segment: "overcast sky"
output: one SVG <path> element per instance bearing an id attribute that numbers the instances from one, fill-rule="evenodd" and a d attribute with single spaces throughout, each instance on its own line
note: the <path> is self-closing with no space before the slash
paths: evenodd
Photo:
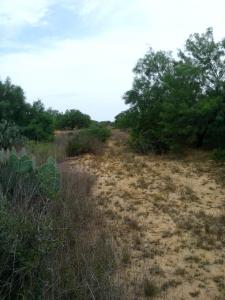
<path id="1" fill-rule="evenodd" d="M 123 93 L 132 86 L 133 75 L 132 70 L 139 58 L 143 56 L 150 45 L 153 49 L 174 50 L 182 47 L 189 34 L 196 32 L 204 32 L 207 27 L 213 27 L 215 39 L 222 39 L 225 35 L 225 0 L 99 0 L 0 0 L 0 76 L 3 81 L 8 75 L 14 84 L 21 85 L 29 102 L 41 99 L 46 106 L 62 111 L 73 108 L 78 109 L 97 120 L 112 120 L 114 116 L 126 108 L 122 99 Z"/>

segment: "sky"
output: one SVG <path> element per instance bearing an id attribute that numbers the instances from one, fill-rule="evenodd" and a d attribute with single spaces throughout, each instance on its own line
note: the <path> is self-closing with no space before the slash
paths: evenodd
<path id="1" fill-rule="evenodd" d="M 132 70 L 139 58 L 143 57 L 149 47 L 158 50 L 176 50 L 183 47 L 185 41 L 191 33 L 197 32 L 202 33 L 209 27 L 213 27 L 215 39 L 219 40 L 225 37 L 225 0 L 95 0 L 0 0 L 0 79 L 4 80 L 8 75 L 14 84 L 19 85 L 24 89 L 27 101 L 31 103 L 39 98 L 48 107 L 62 111 L 69 109 L 78 109 L 88 114 L 95 120 L 112 120 L 119 113 L 127 108 L 122 98 L 124 93 L 132 87 L 133 76 Z"/>

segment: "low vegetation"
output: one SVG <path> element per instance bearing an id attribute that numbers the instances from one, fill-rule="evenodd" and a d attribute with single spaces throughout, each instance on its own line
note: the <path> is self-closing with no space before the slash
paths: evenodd
<path id="1" fill-rule="evenodd" d="M 59 171 L 54 160 L 49 158 L 44 164 L 37 165 L 34 159 L 30 159 L 24 151 L 20 153 L 4 149 L 0 153 L 0 258 L 1 265 L 0 280 L 0 299 L 94 299 L 119 299 L 121 292 L 110 279 L 115 267 L 115 260 L 110 239 L 99 216 L 91 192 L 92 186 L 95 181 L 94 177 L 78 170 L 70 170 L 66 164 L 62 164 Z"/>
<path id="2" fill-rule="evenodd" d="M 74 156 L 87 153 L 97 154 L 101 154 L 103 152 L 104 148 L 104 143 L 110 136 L 110 131 L 107 127 L 99 126 L 93 126 L 91 127 L 86 129 L 82 129 L 73 134 L 68 143 L 66 148 L 66 152 L 68 156 Z"/>

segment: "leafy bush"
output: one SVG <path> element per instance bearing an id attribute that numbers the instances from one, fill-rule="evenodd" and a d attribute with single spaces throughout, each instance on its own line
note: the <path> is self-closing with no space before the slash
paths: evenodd
<path id="1" fill-rule="evenodd" d="M 91 120 L 90 116 L 87 115 L 82 113 L 78 110 L 73 109 L 71 110 L 67 110 L 64 114 L 62 113 L 57 113 L 55 117 L 55 125 L 57 129 L 67 129 L 73 130 L 71 129 L 77 128 L 77 129 L 89 127 L 91 124 Z"/>
<path id="2" fill-rule="evenodd" d="M 23 127 L 23 132 L 26 137 L 32 140 L 39 141 L 52 141 L 54 137 L 54 132 L 53 121 L 51 117 L 47 111 L 46 112 L 44 106 L 40 100 L 39 100 L 35 102 L 34 102 L 32 106 L 29 106 L 29 113 L 26 119 L 26 121 Z"/>
<path id="3" fill-rule="evenodd" d="M 137 115 L 136 111 L 132 111 L 130 108 L 129 110 L 122 112 L 115 117 L 115 122 L 114 124 L 116 128 L 122 129 L 126 129 L 133 128 L 134 126 L 134 122 L 138 121 L 137 120 Z"/>
<path id="4" fill-rule="evenodd" d="M 104 126 L 98 125 L 100 126 L 95 125 L 97 126 L 92 126 L 86 129 L 82 129 L 80 132 L 85 135 L 93 136 L 94 137 L 100 141 L 102 142 L 106 142 L 107 140 L 111 135 L 111 130 L 108 128 Z"/>
<path id="5" fill-rule="evenodd" d="M 98 139 L 89 134 L 85 132 L 80 132 L 78 133 L 77 133 L 70 139 L 66 148 L 66 154 L 69 156 L 75 156 L 77 155 L 89 153 L 98 154 L 102 153 L 103 145 Z"/>
<path id="6" fill-rule="evenodd" d="M 216 149 L 214 150 L 213 150 L 212 154 L 212 158 L 217 161 L 225 161 L 225 149 Z"/>
<path id="7" fill-rule="evenodd" d="M 16 125 L 24 136 L 30 139 L 41 141 L 39 140 L 43 140 L 48 141 L 53 139 L 53 122 L 52 118 L 49 113 L 45 110 L 44 106 L 40 100 L 35 102 L 31 106 L 26 100 L 23 89 L 21 87 L 13 85 L 8 77 L 3 83 L 0 79 L 0 122 L 5 120 Z"/>
<path id="8" fill-rule="evenodd" d="M 5 149 L 20 146 L 23 144 L 24 140 L 25 139 L 21 136 L 19 128 L 14 124 L 12 122 L 11 124 L 7 121 L 6 120 L 2 120 L 0 123 L 0 150 L 1 148 Z"/>
<path id="9" fill-rule="evenodd" d="M 83 154 L 87 153 L 100 154 L 102 153 L 104 145 L 103 144 L 110 136 L 111 132 L 108 128 L 99 126 L 100 127 L 94 126 L 96 127 L 92 127 L 85 129 L 83 129 L 74 134 L 74 136 L 70 139 L 66 148 L 66 152 L 68 156 L 71 156 Z"/>

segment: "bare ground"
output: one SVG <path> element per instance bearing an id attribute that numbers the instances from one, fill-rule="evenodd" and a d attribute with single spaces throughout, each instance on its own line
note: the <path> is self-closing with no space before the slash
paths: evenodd
<path id="1" fill-rule="evenodd" d="M 115 131 L 107 147 L 105 154 L 101 156 L 86 155 L 70 161 L 71 166 L 78 166 L 98 176 L 94 191 L 100 209 L 105 217 L 114 240 L 118 263 L 117 273 L 115 275 L 115 280 L 122 280 L 128 299 L 140 299 L 153 298 L 175 300 L 187 299 L 216 300 L 225 300 L 225 187 L 217 180 L 219 175 L 215 166 L 203 153 L 197 152 L 191 155 L 176 159 L 166 156 L 143 156 L 130 153 L 124 145 L 126 136 L 119 132 Z M 221 173 L 225 173 L 225 167 Z"/>

